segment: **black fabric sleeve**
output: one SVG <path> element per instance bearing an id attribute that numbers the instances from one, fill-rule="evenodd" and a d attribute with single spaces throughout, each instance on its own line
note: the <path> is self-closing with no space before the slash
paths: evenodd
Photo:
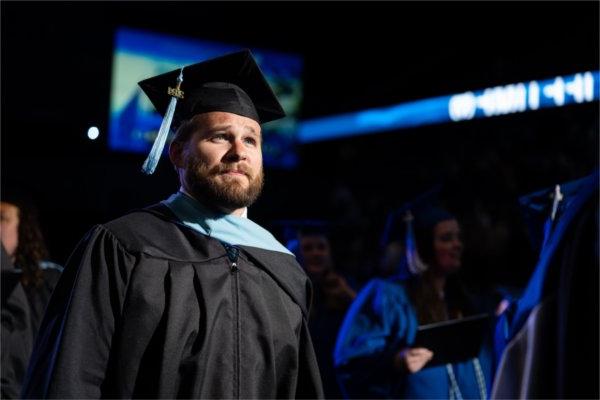
<path id="1" fill-rule="evenodd" d="M 80 243 L 70 258 L 51 298 L 43 320 L 29 365 L 22 392 L 22 398 L 102 398 L 102 386 L 105 379 L 113 334 L 118 323 L 129 277 L 136 261 L 135 257 L 127 252 L 114 236 L 102 226 L 97 226 L 90 231 Z"/>

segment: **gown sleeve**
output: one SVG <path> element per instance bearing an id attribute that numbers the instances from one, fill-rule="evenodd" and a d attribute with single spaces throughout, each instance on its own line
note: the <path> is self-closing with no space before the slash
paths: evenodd
<path id="1" fill-rule="evenodd" d="M 339 333 L 334 354 L 334 360 L 338 373 L 338 381 L 347 397 L 370 398 L 388 397 L 394 390 L 392 386 L 397 384 L 400 378 L 393 365 L 394 356 L 403 347 L 413 342 L 418 323 L 402 285 L 377 279 L 368 283 L 358 295 L 348 311 Z"/>
<path id="2" fill-rule="evenodd" d="M 109 368 L 111 342 L 119 321 L 128 279 L 137 259 L 127 252 L 117 239 L 103 226 L 99 225 L 92 229 L 80 243 L 70 258 L 53 293 L 45 313 L 31 358 L 21 394 L 23 398 L 102 398 L 102 386 Z"/>
<path id="3" fill-rule="evenodd" d="M 9 288 L 4 286 L 5 282 L 3 282 L 1 321 L 1 347 L 0 394 L 3 399 L 19 398 L 21 384 L 27 366 L 27 362 L 33 345 L 33 328 L 31 322 L 30 309 L 24 288 L 16 278 L 16 274 L 7 275 L 3 272 L 2 279 L 12 278 L 17 281 Z"/>

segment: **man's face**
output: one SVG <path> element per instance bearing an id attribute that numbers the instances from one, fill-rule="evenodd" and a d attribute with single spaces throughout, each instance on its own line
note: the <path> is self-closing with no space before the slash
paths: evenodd
<path id="1" fill-rule="evenodd" d="M 434 227 L 434 246 L 435 264 L 443 273 L 451 273 L 457 271 L 461 266 L 461 262 L 463 247 L 460 228 L 457 220 L 453 219 L 440 222 Z"/>
<path id="2" fill-rule="evenodd" d="M 229 213 L 234 212 L 250 205 L 258 198 L 263 186 L 263 178 L 261 140 L 261 127 L 257 122 L 249 118 L 226 112 L 207 112 L 194 117 L 196 129 L 187 142 L 182 143 L 180 166 L 183 170 L 183 183 L 186 190 L 196 198 Z"/>

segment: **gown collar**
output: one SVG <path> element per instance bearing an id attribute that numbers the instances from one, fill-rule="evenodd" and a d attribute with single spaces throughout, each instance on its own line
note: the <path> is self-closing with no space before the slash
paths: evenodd
<path id="1" fill-rule="evenodd" d="M 192 197 L 180 191 L 162 202 L 179 218 L 184 225 L 202 234 L 230 245 L 240 245 L 259 248 L 293 255 L 288 249 L 275 239 L 272 234 L 248 218 L 217 212 L 208 208 Z"/>

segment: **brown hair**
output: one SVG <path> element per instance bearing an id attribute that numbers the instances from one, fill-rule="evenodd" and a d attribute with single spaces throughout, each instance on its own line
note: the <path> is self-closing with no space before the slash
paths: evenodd
<path id="1" fill-rule="evenodd" d="M 37 212 L 33 205 L 22 203 L 13 204 L 19 208 L 18 245 L 15 254 L 15 265 L 22 269 L 23 273 L 21 279 L 22 284 L 26 287 L 40 286 L 43 281 L 43 271 L 40 267 L 40 262 L 48 258 L 49 254 L 38 222 Z"/>
<path id="2" fill-rule="evenodd" d="M 419 276 L 414 277 L 408 281 L 407 292 L 416 311 L 419 324 L 425 324 L 463 317 L 473 313 L 473 308 L 465 288 L 459 278 L 455 275 L 449 276 L 446 281 L 445 292 L 445 299 L 440 298 L 434 287 L 432 280 L 432 272 L 428 270 Z"/>
<path id="3" fill-rule="evenodd" d="M 172 143 L 182 143 L 188 140 L 191 135 L 193 134 L 197 127 L 197 121 L 194 120 L 194 118 L 189 118 L 191 119 L 184 120 L 178 127 L 172 140 Z"/>

